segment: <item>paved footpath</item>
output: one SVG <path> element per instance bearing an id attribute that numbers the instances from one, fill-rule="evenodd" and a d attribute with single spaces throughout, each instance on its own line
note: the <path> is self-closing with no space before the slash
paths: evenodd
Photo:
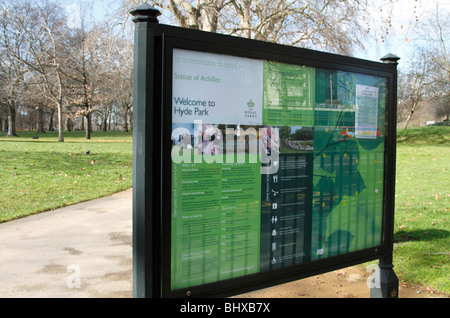
<path id="1" fill-rule="evenodd" d="M 0 298 L 132 298 L 132 189 L 110 196 L 34 215 L 0 224 Z M 327 298 L 370 297 L 367 282 L 368 277 L 364 269 L 354 267 L 340 270 L 237 296 L 244 298 Z M 400 288 L 400 298 L 442 297 L 439 295 L 431 295 L 408 288 Z"/>
<path id="2" fill-rule="evenodd" d="M 0 251 L 0 298 L 18 297 L 23 298 L 51 298 L 55 297 L 72 298 L 132 297 L 132 212 L 131 189 L 114 195 L 34 215 L 0 224 L 0 241 L 2 245 Z"/>

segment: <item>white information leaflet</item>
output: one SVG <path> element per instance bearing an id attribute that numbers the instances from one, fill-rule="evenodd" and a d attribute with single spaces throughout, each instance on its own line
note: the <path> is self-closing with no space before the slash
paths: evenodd
<path id="1" fill-rule="evenodd" d="M 378 108 L 378 96 L 379 88 L 377 87 L 362 85 L 356 85 L 356 99 L 355 122 L 355 138 L 361 138 L 376 139 L 378 130 L 377 126 Z"/>
<path id="2" fill-rule="evenodd" d="M 173 56 L 173 78 L 172 123 L 192 123 L 196 120 L 200 120 L 204 123 L 223 124 L 233 124 L 260 125 L 262 121 L 263 61 L 238 57 L 178 49 L 174 49 Z"/>

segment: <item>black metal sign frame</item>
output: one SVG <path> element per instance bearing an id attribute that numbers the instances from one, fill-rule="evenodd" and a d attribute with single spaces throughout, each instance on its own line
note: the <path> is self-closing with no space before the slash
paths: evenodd
<path id="1" fill-rule="evenodd" d="M 209 297 L 228 296 L 295 280 L 372 260 L 380 259 L 380 282 L 371 293 L 375 297 L 397 297 L 398 281 L 392 269 L 395 167 L 397 58 L 388 56 L 380 63 L 298 48 L 157 24 L 158 11 L 145 4 L 132 11 L 136 25 L 135 36 L 134 86 L 133 191 L 133 289 L 134 297 Z M 382 236 L 380 245 L 339 255 L 262 273 L 257 273 L 196 286 L 190 286 L 173 290 L 171 286 L 171 180 L 172 163 L 170 138 L 172 130 L 172 68 L 174 49 L 181 49 L 272 61 L 283 63 L 383 77 L 386 81 L 385 131 Z"/>

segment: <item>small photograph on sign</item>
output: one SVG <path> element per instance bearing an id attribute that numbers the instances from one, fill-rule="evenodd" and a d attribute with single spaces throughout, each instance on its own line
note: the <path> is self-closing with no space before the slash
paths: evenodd
<path id="1" fill-rule="evenodd" d="M 194 126 L 195 125 L 191 124 L 177 123 L 179 124 L 173 124 L 173 128 L 171 137 L 172 143 L 172 145 L 177 145 L 181 148 L 192 149 L 194 145 Z"/>
<path id="2" fill-rule="evenodd" d="M 281 146 L 281 152 L 284 153 L 300 152 L 305 151 L 314 151 L 314 134 L 313 127 L 289 126 L 283 126 L 280 130 Z"/>

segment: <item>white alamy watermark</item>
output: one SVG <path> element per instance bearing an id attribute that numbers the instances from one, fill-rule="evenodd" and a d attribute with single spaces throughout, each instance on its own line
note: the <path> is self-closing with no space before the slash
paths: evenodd
<path id="1" fill-rule="evenodd" d="M 208 124 L 203 124 L 201 120 L 195 120 L 193 124 L 186 124 L 174 125 L 172 132 L 172 145 L 171 158 L 173 163 L 223 163 L 254 163 L 261 162 L 261 174 L 273 174 L 277 172 L 279 168 L 279 157 L 280 147 L 279 128 L 271 126 L 262 126 L 257 129 L 251 126 L 244 129 L 239 125 L 222 125 L 225 127 L 219 130 L 218 125 Z"/>
<path id="2" fill-rule="evenodd" d="M 79 265 L 75 264 L 70 264 L 72 265 L 67 266 L 67 272 L 72 274 L 67 277 L 66 282 L 66 284 L 69 289 L 77 288 L 77 289 L 81 288 L 81 270 Z"/>
<path id="3" fill-rule="evenodd" d="M 371 273 L 373 274 L 367 278 L 366 283 L 367 287 L 372 288 L 381 288 L 380 279 L 380 270 L 378 265 L 376 264 L 371 264 L 367 266 L 366 267 L 366 272 Z"/>

